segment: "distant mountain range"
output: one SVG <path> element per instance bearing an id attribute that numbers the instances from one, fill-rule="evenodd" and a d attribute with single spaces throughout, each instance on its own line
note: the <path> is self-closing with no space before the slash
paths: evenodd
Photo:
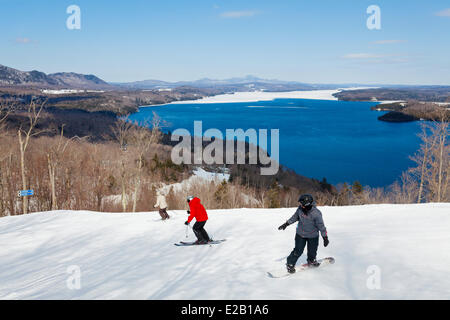
<path id="1" fill-rule="evenodd" d="M 228 79 L 220 80 L 205 78 L 194 81 L 186 81 L 170 82 L 158 80 L 148 80 L 124 83 L 108 83 L 94 75 L 87 75 L 70 72 L 64 72 L 49 74 L 35 70 L 31 71 L 22 71 L 2 65 L 0 65 L 0 86 L 29 87 L 44 89 L 68 89 L 115 90 L 119 89 L 134 90 L 139 90 L 170 89 L 178 87 L 213 88 L 220 88 L 225 90 L 234 91 L 271 90 L 276 91 L 299 90 L 309 90 L 323 88 L 323 85 L 319 86 L 297 82 L 262 79 L 254 76 L 238 77 Z"/>
<path id="2" fill-rule="evenodd" d="M 29 87 L 41 89 L 79 89 L 102 90 L 147 90 L 170 89 L 180 87 L 189 87 L 211 89 L 219 89 L 227 92 L 265 90 L 270 91 L 286 91 L 303 90 L 326 89 L 333 89 L 339 87 L 338 85 L 317 85 L 291 81 L 284 81 L 272 79 L 264 79 L 249 75 L 245 77 L 237 77 L 221 80 L 206 78 L 193 81 L 186 81 L 170 82 L 158 80 L 150 80 L 122 83 L 109 83 L 101 79 L 94 75 L 87 75 L 70 72 L 64 72 L 49 74 L 39 71 L 22 71 L 6 66 L 0 65 L 0 87 Z"/>
<path id="3" fill-rule="evenodd" d="M 297 90 L 309 90 L 316 89 L 319 87 L 323 88 L 323 85 L 315 85 L 292 81 L 284 81 L 272 79 L 264 79 L 249 75 L 245 77 L 235 77 L 221 80 L 215 79 L 205 78 L 193 81 L 186 81 L 170 82 L 158 80 L 147 80 L 124 83 L 112 83 L 115 85 L 128 88 L 139 89 L 164 89 L 185 86 L 201 88 L 234 87 L 238 86 L 241 87 L 246 87 L 249 89 L 267 89 L 268 86 L 274 89 L 279 88 L 287 88 L 291 87 Z"/>
<path id="4" fill-rule="evenodd" d="M 112 89 L 113 86 L 93 75 L 87 75 L 69 72 L 65 72 L 49 74 L 34 70 L 27 72 L 0 65 L 0 86 L 24 86 L 49 89 L 47 88 L 83 89 L 99 90 L 104 89 Z"/>
<path id="5" fill-rule="evenodd" d="M 205 78 L 193 81 L 184 81 L 172 82 L 157 80 L 147 80 L 131 82 L 107 82 L 92 74 L 88 75 L 70 72 L 62 72 L 50 74 L 34 70 L 32 71 L 22 71 L 9 67 L 0 64 L 0 87 L 29 87 L 37 89 L 74 89 L 115 91 L 120 90 L 160 90 L 186 87 L 211 90 L 216 94 L 243 91 L 255 91 L 259 90 L 272 91 L 287 91 L 306 90 L 331 89 L 357 87 L 369 87 L 381 89 L 394 88 L 401 90 L 408 89 L 413 90 L 422 89 L 441 90 L 443 86 L 432 86 L 390 85 L 385 84 L 376 86 L 372 85 L 351 83 L 343 84 L 314 84 L 291 81 L 285 81 L 273 79 L 265 79 L 250 75 L 243 77 L 235 77 L 221 80 L 215 79 Z"/>

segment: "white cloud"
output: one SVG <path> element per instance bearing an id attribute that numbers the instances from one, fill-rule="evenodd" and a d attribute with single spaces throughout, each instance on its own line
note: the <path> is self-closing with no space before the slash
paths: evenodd
<path id="1" fill-rule="evenodd" d="M 408 57 L 396 54 L 383 55 L 379 54 L 367 53 L 351 53 L 343 56 L 342 58 L 361 62 L 365 64 L 367 63 L 374 64 L 389 64 L 406 63 L 409 61 Z"/>
<path id="2" fill-rule="evenodd" d="M 26 37 L 24 38 L 16 38 L 15 41 L 17 43 L 24 44 L 28 44 L 33 42 L 30 38 L 26 38 Z"/>
<path id="3" fill-rule="evenodd" d="M 254 16 L 259 13 L 256 11 L 229 11 L 227 12 L 223 12 L 220 16 L 223 18 L 237 18 L 250 17 Z"/>
<path id="4" fill-rule="evenodd" d="M 351 53 L 343 56 L 344 59 L 376 59 L 385 57 L 384 55 L 380 55 L 368 53 Z"/>
<path id="5" fill-rule="evenodd" d="M 408 41 L 406 40 L 381 40 L 377 41 L 373 41 L 372 43 L 375 44 L 389 44 L 404 43 Z"/>
<path id="6" fill-rule="evenodd" d="M 446 17 L 450 17 L 450 8 L 446 9 L 445 9 L 436 13 L 437 16 Z"/>

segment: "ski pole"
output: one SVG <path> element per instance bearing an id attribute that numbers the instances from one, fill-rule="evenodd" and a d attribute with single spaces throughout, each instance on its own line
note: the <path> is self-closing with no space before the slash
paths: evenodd
<path id="1" fill-rule="evenodd" d="M 192 230 L 192 228 L 189 223 L 186 227 L 186 238 L 188 238 L 188 229 L 191 228 Z"/>

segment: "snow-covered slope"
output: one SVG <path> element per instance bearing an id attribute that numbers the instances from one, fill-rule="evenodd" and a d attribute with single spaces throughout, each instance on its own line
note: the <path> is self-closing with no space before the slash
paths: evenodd
<path id="1" fill-rule="evenodd" d="M 276 228 L 292 215 L 295 209 L 242 209 L 209 211 L 210 220 L 205 227 L 213 238 L 227 238 L 226 242 L 215 246 L 177 247 L 173 243 L 186 239 L 186 228 L 183 222 L 188 218 L 184 211 L 170 212 L 172 219 L 162 222 L 156 212 L 140 213 L 105 213 L 65 211 L 37 213 L 25 216 L 0 218 L 0 299 L 7 299 L 188 299 L 450 299 L 450 204 L 425 204 L 421 205 L 379 205 L 344 207 L 321 207 L 331 243 L 326 249 L 320 241 L 319 257 L 334 256 L 337 263 L 317 270 L 310 270 L 283 279 L 271 279 L 266 276 L 266 271 L 282 267 L 294 244 L 295 227 L 291 226 L 283 232 Z M 80 290 L 69 289 L 72 273 L 78 267 L 81 273 Z M 189 240 L 194 238 L 189 229 Z M 372 286 L 379 280 L 380 287 Z M 298 263 L 306 261 L 303 255 Z"/>
<path id="2" fill-rule="evenodd" d="M 193 171 L 193 175 L 186 179 L 180 182 L 166 185 L 164 185 L 158 189 L 158 190 L 167 195 L 171 189 L 176 192 L 182 192 L 183 190 L 187 190 L 193 186 L 196 186 L 208 184 L 212 182 L 219 185 L 223 181 L 228 181 L 230 177 L 229 174 L 209 172 L 200 167 L 198 167 Z"/>

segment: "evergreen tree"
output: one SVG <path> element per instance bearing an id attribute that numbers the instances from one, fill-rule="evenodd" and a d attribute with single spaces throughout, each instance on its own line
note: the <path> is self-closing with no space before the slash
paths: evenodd
<path id="1" fill-rule="evenodd" d="M 354 195 L 358 195 L 362 193 L 364 191 L 363 187 L 359 181 L 355 181 L 353 184 L 352 189 L 352 191 Z"/>
<path id="2" fill-rule="evenodd" d="M 278 182 L 275 180 L 272 184 L 268 193 L 268 207 L 271 208 L 280 208 L 281 205 L 280 200 L 280 188 Z"/>

